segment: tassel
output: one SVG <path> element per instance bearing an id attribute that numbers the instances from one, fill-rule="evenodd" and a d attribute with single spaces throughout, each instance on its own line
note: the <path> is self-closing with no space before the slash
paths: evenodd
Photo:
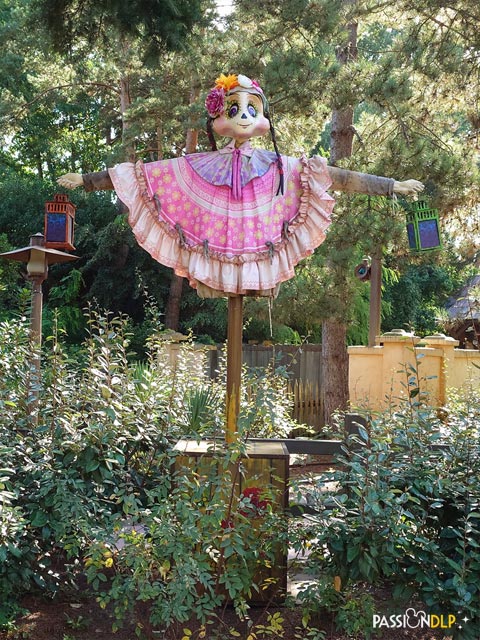
<path id="1" fill-rule="evenodd" d="M 209 243 L 208 239 L 205 239 L 203 242 L 203 254 L 206 259 L 209 259 L 210 257 L 209 247 Z"/>
<path id="2" fill-rule="evenodd" d="M 289 221 L 285 220 L 283 223 L 282 227 L 282 231 L 281 234 L 284 239 L 288 241 L 289 239 L 288 235 L 289 231 Z"/>
<path id="3" fill-rule="evenodd" d="M 179 240 L 181 248 L 185 248 L 187 244 L 186 241 L 185 236 L 180 224 L 176 223 L 174 228 L 177 232 L 179 236 Z"/>
<path id="4" fill-rule="evenodd" d="M 153 197 L 153 199 L 157 210 L 160 214 L 162 208 L 161 201 L 158 195 L 156 193 Z"/>
<path id="5" fill-rule="evenodd" d="M 265 243 L 265 244 L 268 250 L 268 253 L 271 261 L 273 262 L 273 259 L 275 252 L 274 244 L 270 241 L 269 241 Z"/>

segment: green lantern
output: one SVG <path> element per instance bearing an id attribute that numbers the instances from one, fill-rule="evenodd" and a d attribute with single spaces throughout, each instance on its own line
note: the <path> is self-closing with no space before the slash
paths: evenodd
<path id="1" fill-rule="evenodd" d="M 409 209 L 406 218 L 406 225 L 410 250 L 419 252 L 437 250 L 442 247 L 440 232 L 439 215 L 437 209 L 430 208 L 425 200 L 419 200 L 409 205 Z"/>

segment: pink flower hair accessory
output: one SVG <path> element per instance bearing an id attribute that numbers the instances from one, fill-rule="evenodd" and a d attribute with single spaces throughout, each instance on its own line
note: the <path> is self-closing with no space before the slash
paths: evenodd
<path id="1" fill-rule="evenodd" d="M 225 92 L 223 88 L 213 88 L 209 93 L 206 98 L 205 102 L 205 106 L 210 117 L 214 118 L 219 116 L 224 112 L 225 96 Z"/>

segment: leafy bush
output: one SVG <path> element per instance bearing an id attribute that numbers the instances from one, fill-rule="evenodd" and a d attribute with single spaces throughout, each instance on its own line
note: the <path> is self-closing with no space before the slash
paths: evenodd
<path id="1" fill-rule="evenodd" d="M 88 337 L 74 358 L 65 348 L 53 317 L 51 337 L 46 340 L 42 363 L 42 380 L 36 382 L 31 368 L 34 354 L 26 319 L 2 323 L 0 394 L 0 600 L 6 618 L 18 595 L 35 587 L 51 592 L 72 584 L 86 568 L 82 559 L 89 558 L 88 573 L 102 598 L 115 601 L 119 622 L 139 592 L 145 601 L 154 602 L 153 619 L 165 623 L 210 611 L 228 594 L 240 607 L 253 588 L 251 577 L 259 562 L 268 562 L 272 537 L 271 529 L 261 543 L 248 518 L 236 514 L 234 531 L 226 531 L 220 523 L 231 518 L 225 514 L 225 496 L 233 491 L 228 462 L 222 475 L 198 486 L 196 478 L 172 479 L 173 445 L 181 436 L 223 435 L 224 384 L 204 381 L 201 361 L 190 343 L 172 347 L 155 332 L 148 341 L 148 360 L 139 364 L 130 362 L 128 319 L 90 310 L 87 314 Z M 247 434 L 253 431 L 253 423 L 268 415 L 274 423 L 274 396 L 263 414 L 260 405 L 268 394 L 268 382 L 263 379 L 258 402 L 243 400 L 241 426 Z M 116 577 L 109 582 L 110 589 L 104 593 L 103 577 L 98 559 L 114 538 L 123 538 L 125 546 L 115 559 Z M 153 578 L 165 572 L 169 562 L 168 579 L 160 588 Z M 140 522 L 149 535 L 135 537 L 133 526 Z M 214 556 L 218 552 L 224 559 L 220 568 Z M 231 493 L 230 510 L 239 505 Z M 122 603 L 133 586 L 127 606 Z M 270 528 L 272 515 L 265 513 Z"/>
<path id="2" fill-rule="evenodd" d="M 475 638 L 480 618 L 480 460 L 478 446 L 479 429 L 478 410 L 457 407 L 457 411 L 446 426 L 433 416 L 411 408 L 382 416 L 370 423 L 368 430 L 360 428 L 359 435 L 350 437 L 339 460 L 340 467 L 320 480 L 309 501 L 316 504 L 318 515 L 310 516 L 307 525 L 299 529 L 295 544 L 300 550 L 308 546 L 310 551 L 309 570 L 318 580 L 320 576 L 341 577 L 343 585 L 376 584 L 388 583 L 398 604 L 418 599 L 434 614 L 450 613 L 469 620 L 468 627 L 454 631 L 457 638 Z M 320 600 L 314 583 L 302 593 L 306 603 Z M 331 488 L 327 492 L 322 485 L 326 480 Z"/>
<path id="3" fill-rule="evenodd" d="M 100 528 L 116 514 L 128 515 L 137 505 L 145 503 L 148 491 L 154 487 L 158 494 L 168 494 L 171 444 L 180 434 L 177 416 L 179 410 L 174 398 L 175 394 L 183 395 L 195 380 L 190 371 L 188 378 L 177 373 L 173 386 L 164 348 L 152 341 L 150 357 L 139 379 L 138 368 L 129 364 L 127 359 L 128 337 L 125 333 L 126 319 L 91 312 L 88 318 L 89 334 L 78 362 L 71 362 L 57 336 L 52 337 L 45 352 L 42 386 L 33 386 L 30 368 L 33 356 L 26 321 L 2 323 L 0 394 L 1 505 L 0 552 L 0 601 L 34 583 L 54 590 L 64 578 L 57 568 L 57 557 L 70 559 L 75 570 L 75 559 L 90 542 L 95 526 Z"/>
<path id="4" fill-rule="evenodd" d="M 224 374 L 215 385 L 203 380 L 201 359 L 193 359 L 190 343 L 178 348 L 175 357 L 157 334 L 150 337 L 146 362 L 133 364 L 129 358 L 128 319 L 89 311 L 87 339 L 75 358 L 66 351 L 54 327 L 44 352 L 41 384 L 35 381 L 27 320 L 1 323 L 0 368 L 0 620 L 6 621 L 17 609 L 18 595 L 36 587 L 49 592 L 70 586 L 85 571 L 102 604 L 113 606 L 118 626 L 132 610 L 139 621 L 161 627 L 196 624 L 200 630 L 214 619 L 218 605 L 231 599 L 241 617 L 246 615 L 247 600 L 269 581 L 265 571 L 274 560 L 276 547 L 286 541 L 285 521 L 271 509 L 268 496 L 237 495 L 234 475 L 241 472 L 241 441 L 214 458 L 204 471 L 172 474 L 175 442 L 186 434 L 198 437 L 223 435 Z M 305 634 L 314 611 L 329 610 L 337 625 L 353 637 L 372 633 L 368 622 L 374 610 L 372 600 L 364 597 L 364 585 L 387 584 L 399 603 L 419 601 L 433 613 L 451 613 L 469 619 L 469 627 L 453 630 L 456 638 L 474 639 L 480 616 L 480 501 L 479 416 L 477 399 L 456 403 L 442 421 L 421 409 L 419 383 L 409 384 L 411 403 L 404 409 L 391 409 L 347 441 L 337 469 L 323 477 L 309 499 L 319 512 L 290 527 L 290 544 L 309 554 L 307 564 L 313 582 L 303 590 Z M 284 379 L 272 371 L 247 377 L 239 422 L 242 435 L 275 435 L 290 427 Z M 330 585 L 336 576 L 342 579 L 343 591 L 337 594 Z M 268 633 L 279 626 L 278 619 L 270 619 Z"/>
<path id="5" fill-rule="evenodd" d="M 255 598 L 270 583 L 263 571 L 272 565 L 281 536 L 277 533 L 284 529 L 281 515 L 273 513 L 268 489 L 260 502 L 246 490 L 240 495 L 236 494 L 235 484 L 241 469 L 242 444 L 213 452 L 209 462 L 202 461 L 201 470 L 178 470 L 168 501 L 154 490 L 150 491 L 148 508 L 140 508 L 122 528 L 113 520 L 91 547 L 86 562 L 88 579 L 98 592 L 101 607 L 113 602 L 118 626 L 128 613 L 136 611 L 138 602 L 149 603 L 149 621 L 158 629 L 189 621 L 204 625 L 213 618 L 218 607 L 228 599 L 232 601 L 240 614 L 246 613 L 246 598 Z"/>

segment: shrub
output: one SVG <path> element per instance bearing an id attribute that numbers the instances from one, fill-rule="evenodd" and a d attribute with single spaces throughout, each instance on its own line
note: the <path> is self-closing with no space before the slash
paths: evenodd
<path id="1" fill-rule="evenodd" d="M 184 395 L 195 379 L 177 372 L 175 385 L 159 345 L 152 341 L 149 360 L 138 377 L 138 368 L 128 362 L 127 319 L 91 312 L 88 316 L 89 335 L 76 363 L 67 355 L 58 336 L 49 338 L 43 362 L 43 380 L 40 388 L 32 387 L 30 372 L 32 353 L 26 321 L 2 323 L 0 395 L 0 441 L 2 476 L 0 487 L 1 526 L 0 531 L 0 600 L 36 584 L 54 590 L 65 578 L 58 569 L 56 556 L 71 558 L 73 570 L 79 570 L 73 559 L 90 544 L 95 527 L 101 528 L 116 515 L 125 516 L 147 501 L 148 491 L 155 487 L 157 494 L 168 495 L 171 444 L 181 433 L 177 418 L 178 407 L 173 394 Z M 32 404 L 32 394 L 38 401 Z"/>
<path id="2" fill-rule="evenodd" d="M 246 490 L 238 497 L 235 489 L 236 479 L 241 471 L 242 444 L 238 444 L 213 452 L 209 462 L 202 461 L 201 470 L 178 470 L 168 501 L 164 499 L 154 490 L 149 492 L 148 508 L 139 508 L 126 525 L 120 529 L 114 519 L 90 548 L 86 562 L 88 579 L 98 593 L 101 607 L 113 602 L 117 628 L 128 614 L 136 611 L 139 602 L 148 603 L 149 621 L 156 629 L 165 629 L 180 624 L 204 625 L 216 615 L 217 608 L 228 600 L 232 602 L 240 615 L 246 614 L 246 600 L 257 597 L 270 581 L 262 576 L 274 560 L 283 527 L 281 515 L 273 512 L 267 494 L 258 500 Z"/>
<path id="3" fill-rule="evenodd" d="M 88 337 L 74 356 L 66 350 L 53 318 L 52 335 L 45 342 L 42 364 L 42 380 L 33 384 L 30 369 L 33 354 L 27 320 L 2 323 L 0 401 L 0 598 L 6 618 L 19 595 L 36 587 L 50 593 L 69 586 L 85 571 L 85 557 L 92 587 L 100 594 L 103 602 L 114 601 L 119 623 L 138 595 L 153 606 L 152 618 L 157 625 L 207 615 L 227 594 L 241 609 L 253 587 L 251 578 L 259 564 L 269 562 L 274 516 L 267 511 L 263 519 L 268 531 L 260 542 L 259 533 L 241 511 L 233 517 L 226 515 L 225 496 L 231 495 L 230 512 L 240 505 L 232 493 L 231 464 L 238 451 L 215 463 L 226 472 L 199 484 L 196 476 L 172 479 L 173 445 L 181 436 L 223 435 L 224 388 L 222 382 L 211 384 L 203 379 L 201 362 L 192 358 L 192 344 L 182 345 L 174 359 L 162 338 L 155 334 L 149 339 L 147 361 L 138 364 L 129 360 L 129 319 L 89 310 L 86 317 Z M 258 401 L 243 400 L 241 427 L 247 433 L 268 428 L 259 422 L 268 415 L 274 423 L 274 397 L 264 411 L 269 384 L 263 379 Z M 115 556 L 102 556 L 117 537 L 125 543 Z M 235 521 L 235 528 L 227 532 L 221 521 Z M 146 535 L 135 535 L 137 525 L 145 529 Z M 108 574 L 109 590 L 102 582 Z"/>
<path id="4" fill-rule="evenodd" d="M 456 416 L 445 426 L 434 416 L 410 408 L 386 415 L 370 423 L 368 430 L 360 429 L 358 436 L 351 436 L 339 460 L 340 468 L 320 480 L 310 502 L 316 502 L 318 512 L 297 535 L 296 545 L 300 550 L 308 543 L 311 553 L 308 567 L 314 576 L 340 576 L 344 585 L 389 583 L 398 602 L 418 599 L 434 614 L 450 613 L 469 620 L 468 627 L 454 631 L 459 638 L 474 638 L 480 617 L 480 459 L 478 453 L 478 416 L 469 408 L 462 410 L 458 407 Z M 303 593 L 306 602 L 315 598 L 315 585 Z M 325 492 L 321 484 L 328 480 L 335 487 Z"/>

